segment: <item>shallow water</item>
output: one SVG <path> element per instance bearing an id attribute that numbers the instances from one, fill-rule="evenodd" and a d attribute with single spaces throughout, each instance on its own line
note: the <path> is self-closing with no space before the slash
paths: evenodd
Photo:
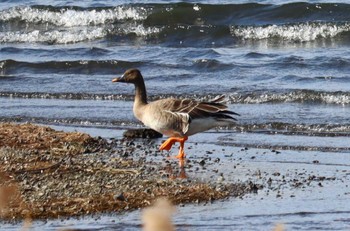
<path id="1" fill-rule="evenodd" d="M 334 177 L 338 180 L 322 182 L 324 187 L 313 185 L 303 188 L 285 187 L 282 198 L 265 191 L 239 199 L 233 199 L 208 205 L 187 205 L 177 209 L 181 212 L 174 218 L 179 230 L 211 230 L 228 229 L 269 230 L 278 222 L 285 223 L 288 230 L 315 229 L 350 230 L 348 203 L 349 189 L 350 83 L 350 50 L 350 6 L 348 1 L 329 0 L 302 2 L 282 0 L 230 1 L 205 0 L 199 1 L 132 1 L 70 1 L 55 1 L 6 1 L 0 3 L 0 121 L 17 122 L 32 122 L 52 126 L 59 129 L 84 131 L 96 136 L 121 138 L 124 129 L 143 126 L 132 116 L 133 87 L 122 84 L 112 84 L 111 79 L 122 74 L 127 68 L 139 68 L 143 73 L 151 100 L 167 97 L 187 97 L 204 100 L 223 94 L 227 95 L 229 108 L 241 115 L 236 126 L 221 128 L 191 137 L 188 143 L 190 157 L 196 160 L 206 157 L 209 150 L 213 158 L 221 158 L 220 163 L 214 162 L 205 173 L 190 173 L 191 177 L 208 177 L 211 168 L 221 168 L 229 180 L 262 180 L 254 177 L 256 171 L 266 172 L 266 177 L 278 171 L 289 175 L 288 171 Z M 139 212 L 78 220 L 39 222 L 34 223 L 34 229 L 40 227 L 49 230 L 67 227 L 95 230 L 140 230 Z M 243 162 L 244 168 L 231 169 L 238 162 Z M 18 229 L 19 226 L 5 225 L 3 229 Z M 270 150 L 279 150 L 278 155 Z"/>

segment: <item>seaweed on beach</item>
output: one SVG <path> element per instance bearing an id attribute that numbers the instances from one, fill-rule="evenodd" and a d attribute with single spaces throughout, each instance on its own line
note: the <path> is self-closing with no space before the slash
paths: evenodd
<path id="1" fill-rule="evenodd" d="M 91 137 L 87 134 L 78 132 L 69 132 L 57 131 L 49 127 L 36 125 L 28 123 L 24 124 L 0 123 L 0 147 L 6 147 L 13 148 L 17 150 L 25 150 L 39 153 L 46 152 L 50 152 L 50 154 L 59 155 L 59 154 L 66 155 L 71 155 L 98 151 L 98 148 L 102 146 L 107 146 L 107 142 L 105 140 Z"/>
<path id="2" fill-rule="evenodd" d="M 1 218 L 6 219 L 26 219 L 67 217 L 106 212 L 121 212 L 146 207 L 158 198 L 165 197 L 175 204 L 198 202 L 207 202 L 228 197 L 229 195 L 241 196 L 251 190 L 251 186 L 242 183 L 237 185 L 211 184 L 194 179 L 185 179 L 164 175 L 164 168 L 157 163 L 148 161 L 144 158 L 136 158 L 139 154 L 157 152 L 156 146 L 149 144 L 135 146 L 133 142 L 122 140 L 116 140 L 110 143 L 101 138 L 94 138 L 86 134 L 75 132 L 66 132 L 56 131 L 50 128 L 31 124 L 0 124 L 0 167 L 1 177 L 0 186 Z"/>

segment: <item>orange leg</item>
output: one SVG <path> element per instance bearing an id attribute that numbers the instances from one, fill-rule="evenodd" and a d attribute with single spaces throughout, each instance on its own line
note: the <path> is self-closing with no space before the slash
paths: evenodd
<path id="1" fill-rule="evenodd" d="M 175 142 L 179 142 L 180 143 L 180 147 L 178 155 L 175 157 L 182 160 L 185 156 L 184 149 L 184 142 L 189 138 L 186 136 L 182 138 L 176 137 L 171 137 L 169 138 L 160 146 L 160 150 L 170 150 L 172 146 Z"/>

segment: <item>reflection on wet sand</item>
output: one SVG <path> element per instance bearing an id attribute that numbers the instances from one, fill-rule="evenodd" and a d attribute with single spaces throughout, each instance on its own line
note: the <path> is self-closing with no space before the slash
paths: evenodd
<path id="1" fill-rule="evenodd" d="M 187 160 L 185 159 L 170 158 L 174 160 L 174 161 L 178 161 L 178 166 L 174 166 L 170 164 L 167 164 L 165 168 L 165 171 L 168 175 L 170 180 L 171 179 L 184 179 L 188 178 L 185 167 L 186 163 Z"/>

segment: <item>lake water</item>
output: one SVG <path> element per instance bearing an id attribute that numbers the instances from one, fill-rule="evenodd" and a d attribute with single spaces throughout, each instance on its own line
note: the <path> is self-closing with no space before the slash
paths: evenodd
<path id="1" fill-rule="evenodd" d="M 54 126 L 67 130 L 82 130 L 106 137 L 121 135 L 121 131 L 127 128 L 142 126 L 132 115 L 133 86 L 111 83 L 112 79 L 121 75 L 127 68 L 139 68 L 144 76 L 149 97 L 155 99 L 166 97 L 188 97 L 202 100 L 225 94 L 229 100 L 229 108 L 241 115 L 236 126 L 213 131 L 192 137 L 189 141 L 203 144 L 203 148 L 187 150 L 188 154 L 194 158 L 201 158 L 200 152 L 206 153 L 205 144 L 209 142 L 216 147 L 224 146 L 234 154 L 244 147 L 250 147 L 249 155 L 258 156 L 271 149 L 286 150 L 282 156 L 264 160 L 246 158 L 237 154 L 250 169 L 263 169 L 272 172 L 276 169 L 297 168 L 325 175 L 349 170 L 350 140 L 350 3 L 344 0 L 314 1 L 302 2 L 282 0 L 230 1 L 205 0 L 199 1 L 114 1 L 110 0 L 72 1 L 0 1 L 0 122 L 31 122 Z M 209 218 L 208 207 L 194 206 L 183 209 L 183 214 L 190 214 L 197 210 L 202 217 L 183 216 L 175 220 L 182 230 L 227 229 L 234 227 L 238 229 L 265 230 L 270 229 L 276 220 L 270 220 L 266 217 L 282 218 L 289 230 L 303 228 L 311 230 L 316 228 L 350 230 L 349 175 L 336 175 L 344 179 L 344 183 L 338 182 L 321 192 L 318 198 L 312 190 L 308 193 L 298 191 L 302 200 L 282 202 L 275 198 L 261 202 L 259 196 L 249 196 L 243 201 L 233 199 L 222 203 L 212 205 L 213 219 Z M 139 229 L 138 213 L 120 216 L 124 221 L 120 228 Z M 88 219 L 81 226 L 98 230 L 108 222 L 106 218 L 92 226 L 83 226 L 93 221 Z M 302 165 L 314 159 L 325 160 L 323 166 Z M 336 186 L 342 197 L 332 197 L 332 191 Z M 255 209 L 266 206 L 266 214 Z M 241 206 L 243 210 L 233 210 L 233 206 Z M 278 203 L 282 204 L 285 210 L 278 209 Z M 276 161 L 287 165 L 273 165 Z M 118 230 L 115 223 L 111 228 Z M 215 219 L 222 221 L 216 224 Z"/>

